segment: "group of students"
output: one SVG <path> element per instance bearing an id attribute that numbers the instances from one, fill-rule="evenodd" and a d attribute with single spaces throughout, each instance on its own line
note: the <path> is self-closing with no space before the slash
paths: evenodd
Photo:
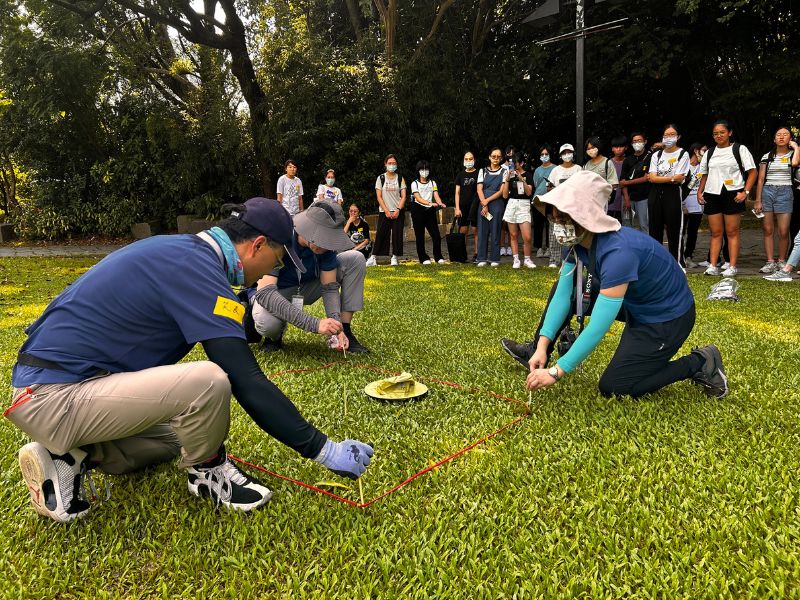
<path id="1" fill-rule="evenodd" d="M 545 216 L 532 209 L 531 200 L 554 189 L 582 170 L 596 173 L 613 187 L 606 204 L 606 213 L 629 227 L 636 227 L 662 242 L 666 232 L 668 251 L 684 269 L 705 267 L 705 275 L 737 276 L 740 250 L 740 227 L 746 199 L 752 194 L 755 200 L 754 214 L 763 220 L 764 244 L 767 262 L 760 270 L 771 281 L 791 281 L 791 270 L 800 263 L 800 210 L 795 210 L 800 194 L 800 153 L 789 126 L 776 129 L 773 148 L 762 156 L 757 168 L 750 150 L 733 139 L 733 128 L 727 120 L 717 120 L 712 127 L 713 144 L 694 143 L 684 150 L 677 125 L 665 125 L 661 139 L 648 147 L 647 135 L 640 131 L 610 139 L 611 157 L 604 156 L 602 139 L 593 136 L 585 142 L 586 161 L 582 166 L 575 161 L 575 148 L 567 143 L 560 146 L 556 164 L 553 150 L 547 143 L 539 147 L 535 167 L 531 156 L 512 147 L 491 149 L 485 168 L 478 168 L 473 152 L 464 153 L 462 170 L 455 179 L 455 217 L 461 233 L 472 237 L 474 246 L 473 260 L 479 267 L 500 265 L 501 256 L 511 256 L 513 268 L 536 268 L 533 258 L 547 258 L 554 269 L 561 265 L 563 249 L 554 237 Z M 396 156 L 388 155 L 384 162 L 385 170 L 375 182 L 379 213 L 376 237 L 368 253 L 367 266 L 376 266 L 378 256 L 391 256 L 389 264 L 396 265 L 403 254 L 403 211 L 409 206 L 420 263 L 444 262 L 435 210 L 445 206 L 426 160 L 417 164 L 417 177 L 409 187 L 399 173 Z M 704 213 L 709 223 L 711 248 L 705 260 L 694 261 L 699 229 Z M 428 255 L 425 246 L 425 231 L 432 239 L 433 259 Z M 773 237 L 776 222 L 779 236 L 777 257 Z M 793 237 L 795 250 L 787 258 Z"/>

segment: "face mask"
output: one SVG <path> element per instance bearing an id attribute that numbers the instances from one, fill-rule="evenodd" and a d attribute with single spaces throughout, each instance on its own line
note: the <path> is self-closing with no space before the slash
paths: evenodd
<path id="1" fill-rule="evenodd" d="M 633 142 L 632 146 L 635 152 L 639 152 L 645 149 L 645 143 L 641 142 Z"/>
<path id="2" fill-rule="evenodd" d="M 429 172 L 428 170 L 420 170 L 419 173 L 420 177 L 424 179 L 427 179 Z"/>
<path id="3" fill-rule="evenodd" d="M 464 161 L 464 163 L 463 164 L 466 169 L 470 169 L 474 167 L 474 161 Z"/>
<path id="4" fill-rule="evenodd" d="M 670 148 L 676 145 L 677 141 L 677 137 L 673 137 L 669 136 L 671 137 L 666 137 L 662 138 L 662 143 L 666 146 L 664 147 Z"/>
<path id="5" fill-rule="evenodd" d="M 565 162 L 572 162 L 573 158 L 574 158 L 574 154 L 570 153 L 566 153 L 561 155 L 562 161 Z"/>
<path id="6" fill-rule="evenodd" d="M 546 154 L 544 154 L 540 156 L 540 160 L 542 163 L 546 163 L 549 162 L 550 158 L 550 156 Z"/>
<path id="7" fill-rule="evenodd" d="M 396 172 L 397 168 L 397 165 L 387 165 L 386 168 L 388 172 L 392 173 Z"/>
<path id="8" fill-rule="evenodd" d="M 576 232 L 575 225 L 572 223 L 561 224 L 557 223 L 553 223 L 553 234 L 559 244 L 566 246 L 573 246 L 577 244 L 583 236 L 584 234 L 578 236 Z"/>
<path id="9" fill-rule="evenodd" d="M 333 186 L 335 183 L 335 178 L 326 178 L 326 184 L 329 186 Z"/>
<path id="10" fill-rule="evenodd" d="M 589 149 L 586 151 L 587 155 L 591 158 L 596 158 L 599 152 L 600 151 L 596 148 L 592 148 L 594 149 Z"/>

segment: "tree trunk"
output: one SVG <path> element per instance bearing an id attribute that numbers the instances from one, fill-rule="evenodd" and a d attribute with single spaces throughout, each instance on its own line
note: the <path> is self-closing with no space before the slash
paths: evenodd
<path id="1" fill-rule="evenodd" d="M 361 16 L 358 4 L 357 4 L 356 0 L 345 0 L 349 18 L 352 27 L 357 41 L 361 41 L 363 34 L 361 23 Z"/>

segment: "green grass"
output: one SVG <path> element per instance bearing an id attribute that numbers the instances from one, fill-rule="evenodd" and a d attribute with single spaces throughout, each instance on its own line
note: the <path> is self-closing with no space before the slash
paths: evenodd
<path id="1" fill-rule="evenodd" d="M 355 509 L 289 483 L 266 478 L 275 495 L 267 507 L 249 516 L 216 511 L 187 493 L 184 474 L 168 464 L 137 475 L 103 478 L 112 485 L 112 498 L 68 528 L 37 516 L 29 509 L 15 454 L 26 437 L 5 421 L 0 432 L 2 451 L 0 594 L 9 597 L 323 597 L 327 598 L 694 597 L 800 597 L 800 515 L 798 475 L 800 464 L 800 333 L 797 326 L 800 286 L 742 280 L 739 304 L 705 302 L 711 280 L 692 275 L 689 280 L 698 300 L 698 322 L 684 349 L 715 341 L 723 351 L 733 392 L 722 401 L 707 398 L 686 382 L 641 400 L 601 398 L 595 385 L 622 329 L 616 328 L 578 372 L 533 397 L 530 417 L 488 444 L 441 467 L 367 509 Z M 525 400 L 524 372 L 498 349 L 500 336 L 528 336 L 554 276 L 553 271 L 515 272 L 506 267 L 491 271 L 459 266 L 435 268 L 406 265 L 369 270 L 368 307 L 355 326 L 361 340 L 374 350 L 368 361 L 378 367 L 456 382 Z M 367 498 L 520 414 L 505 401 L 431 384 L 431 394 L 419 403 L 380 405 L 359 393 L 373 373 L 339 364 L 331 369 L 276 378 L 310 420 L 337 438 L 347 435 L 375 442 L 377 455 L 362 481 Z M 11 363 L 24 338 L 23 329 L 63 287 L 93 263 L 86 259 L 36 259 L 0 260 L 2 395 L 9 398 Z M 269 468 L 310 482 L 338 480 L 351 488 L 332 490 L 357 501 L 358 487 L 293 454 L 258 430 L 235 403 L 229 451 Z M 319 338 L 289 331 L 285 352 L 260 359 L 267 373 L 320 366 L 332 359 Z M 348 413 L 343 410 L 344 388 L 348 395 Z"/>

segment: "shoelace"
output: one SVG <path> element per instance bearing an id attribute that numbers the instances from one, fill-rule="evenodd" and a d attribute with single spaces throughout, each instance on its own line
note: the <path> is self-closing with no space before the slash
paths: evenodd
<path id="1" fill-rule="evenodd" d="M 209 488 L 214 493 L 217 506 L 224 500 L 230 499 L 233 489 L 233 483 L 241 485 L 247 484 L 247 480 L 243 474 L 228 460 L 222 464 L 207 471 L 210 476 L 206 481 Z"/>
<path id="2" fill-rule="evenodd" d="M 90 473 L 90 470 L 84 462 L 81 466 L 81 468 L 77 485 L 78 491 L 78 499 L 89 501 L 86 494 L 86 486 L 88 485 L 92 501 L 97 500 L 104 502 L 110 499 L 110 486 L 108 482 L 104 481 L 105 492 L 104 497 L 99 497 L 97 488 Z"/>

